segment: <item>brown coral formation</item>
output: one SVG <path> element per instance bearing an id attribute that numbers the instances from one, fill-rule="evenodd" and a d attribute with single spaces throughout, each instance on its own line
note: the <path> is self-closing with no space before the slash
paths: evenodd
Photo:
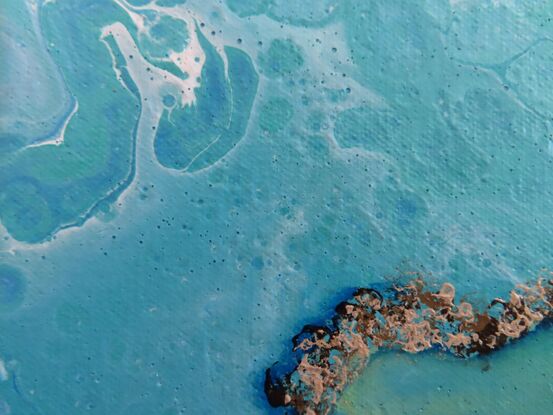
<path id="1" fill-rule="evenodd" d="M 368 362 L 370 354 L 382 348 L 398 348 L 407 352 L 415 353 L 434 348 L 450 352 L 459 357 L 465 358 L 473 355 L 490 353 L 523 336 L 544 321 L 553 319 L 553 279 L 540 279 L 532 284 L 518 286 L 510 292 L 509 300 L 495 298 L 484 311 L 477 312 L 470 303 L 463 301 L 455 302 L 455 286 L 446 282 L 440 289 L 434 291 L 426 287 L 422 278 L 418 278 L 405 285 L 392 287 L 384 293 L 368 288 L 359 288 L 350 299 L 339 304 L 335 309 L 336 313 L 329 324 L 322 326 L 305 326 L 301 332 L 293 338 L 296 361 L 293 369 L 282 376 L 275 378 L 271 368 L 266 371 L 265 390 L 269 403 L 273 406 L 285 406 L 294 408 L 301 415 L 325 415 L 331 413 L 339 396 L 347 385 L 353 381 Z"/>

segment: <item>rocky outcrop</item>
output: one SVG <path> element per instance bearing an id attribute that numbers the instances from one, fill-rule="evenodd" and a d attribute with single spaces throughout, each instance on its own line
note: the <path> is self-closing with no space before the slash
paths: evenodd
<path id="1" fill-rule="evenodd" d="M 519 285 L 511 291 L 508 299 L 495 298 L 484 310 L 479 311 L 468 301 L 456 301 L 455 288 L 451 283 L 445 283 L 438 289 L 429 288 L 423 279 L 419 277 L 404 285 L 395 285 L 382 292 L 369 288 L 358 288 L 351 298 L 337 305 L 332 319 L 325 325 L 308 325 L 292 339 L 294 357 L 291 370 L 278 376 L 274 367 L 266 370 L 265 392 L 271 406 L 284 406 L 293 408 L 301 415 L 326 415 L 332 412 L 338 398 L 346 386 L 351 383 L 368 363 L 370 355 L 381 349 L 399 349 L 411 353 L 416 353 L 431 349 L 446 351 L 462 358 L 490 353 L 523 336 L 540 324 L 553 318 L 553 279 L 540 279 L 528 285 Z"/>

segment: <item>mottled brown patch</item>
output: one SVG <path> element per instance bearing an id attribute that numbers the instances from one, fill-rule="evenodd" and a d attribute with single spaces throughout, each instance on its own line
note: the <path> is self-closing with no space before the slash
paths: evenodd
<path id="1" fill-rule="evenodd" d="M 421 277 L 403 286 L 394 286 L 385 296 L 370 287 L 357 289 L 352 298 L 337 305 L 331 326 L 307 326 L 293 338 L 294 351 L 302 355 L 294 370 L 280 379 L 273 380 L 269 368 L 266 373 L 265 390 L 270 404 L 274 406 L 291 406 L 301 415 L 327 415 L 332 411 L 338 398 L 348 384 L 352 382 L 369 361 L 370 355 L 380 348 L 398 348 L 413 354 L 436 347 L 460 357 L 468 357 L 475 354 L 487 354 L 524 335 L 543 321 L 552 318 L 553 280 L 540 279 L 532 285 L 521 285 L 511 292 L 508 300 L 494 299 L 485 311 L 474 313 L 473 305 L 465 301 L 455 304 L 455 287 L 447 282 L 438 290 L 427 290 Z M 499 317 L 492 316 L 489 311 L 493 308 L 500 306 Z"/>

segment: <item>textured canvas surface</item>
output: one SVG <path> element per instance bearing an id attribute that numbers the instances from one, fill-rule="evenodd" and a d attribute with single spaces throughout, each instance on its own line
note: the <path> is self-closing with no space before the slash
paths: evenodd
<path id="1" fill-rule="evenodd" d="M 299 402 L 310 381 L 300 369 L 295 397 L 281 395 L 289 406 L 273 408 L 267 394 L 266 370 L 274 367 L 273 377 L 299 369 L 290 341 L 307 325 L 337 328 L 329 322 L 338 306 L 362 286 L 383 293 L 420 276 L 434 291 L 420 301 L 428 306 L 444 283 L 454 285 L 456 299 L 482 311 L 497 297 L 506 299 L 504 315 L 515 302 L 509 294 L 519 284 L 548 283 L 553 262 L 553 7 L 551 1 L 495 0 L 0 0 L 0 415 L 74 415 L 278 414 L 319 412 L 342 415 L 465 414 L 537 415 L 553 413 L 553 338 L 546 294 L 539 304 L 523 293 L 528 324 L 506 348 L 459 358 L 434 342 L 415 354 L 400 337 L 385 338 L 391 349 L 372 355 L 343 389 L 333 382 L 324 393 L 339 392 L 329 408 Z M 451 320 L 439 328 L 445 339 L 458 329 Z M 343 362 L 335 349 L 325 360 L 334 368 Z M 476 343 L 484 338 L 482 326 L 468 333 Z"/>

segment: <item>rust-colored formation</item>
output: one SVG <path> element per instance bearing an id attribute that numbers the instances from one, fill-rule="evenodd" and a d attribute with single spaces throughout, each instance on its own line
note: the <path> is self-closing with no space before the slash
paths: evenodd
<path id="1" fill-rule="evenodd" d="M 320 326 L 306 325 L 301 332 L 293 338 L 295 358 L 293 369 L 281 376 L 275 376 L 273 368 L 266 370 L 265 392 L 271 406 L 285 406 L 293 408 L 301 415 L 323 415 L 330 414 L 344 388 L 355 379 L 368 362 L 370 354 L 382 348 L 398 348 L 407 352 L 415 353 L 434 348 L 465 358 L 477 354 L 486 354 L 499 349 L 511 341 L 522 337 L 542 322 L 553 319 L 553 279 L 540 278 L 537 282 L 527 285 L 520 285 L 511 291 L 508 300 L 494 299 L 484 311 L 478 313 L 470 303 L 463 301 L 455 302 L 455 287 L 449 283 L 443 284 L 439 290 L 430 290 L 420 277 L 403 286 L 394 286 L 382 293 L 370 288 L 359 288 L 348 301 L 340 303 L 335 309 L 336 313 L 327 325 Z"/>

